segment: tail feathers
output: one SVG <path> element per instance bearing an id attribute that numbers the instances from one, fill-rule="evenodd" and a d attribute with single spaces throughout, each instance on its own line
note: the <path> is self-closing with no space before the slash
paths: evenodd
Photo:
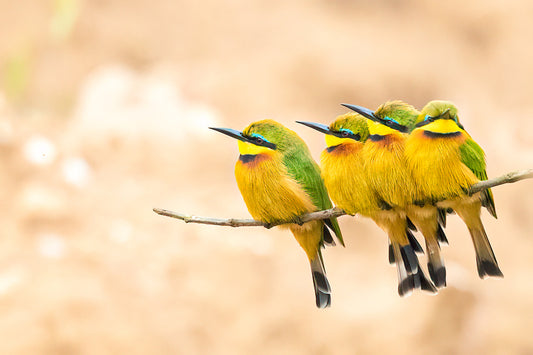
<path id="1" fill-rule="evenodd" d="M 439 224 L 437 228 L 437 240 L 438 240 L 440 245 L 449 245 L 448 239 L 447 238 L 443 229 L 444 225 Z"/>
<path id="2" fill-rule="evenodd" d="M 323 241 L 325 245 L 330 246 L 335 246 L 336 244 L 326 224 L 324 224 L 323 227 Z"/>
<path id="3" fill-rule="evenodd" d="M 407 217 L 406 220 L 408 228 L 409 229 L 416 232 L 417 230 L 417 228 L 413 222 Z"/>
<path id="4" fill-rule="evenodd" d="M 440 250 L 439 244 L 437 240 L 429 241 L 431 240 L 426 240 L 426 245 L 428 258 L 428 262 L 427 264 L 430 277 L 436 287 L 441 288 L 446 286 L 446 270 L 444 265 L 444 261 L 441 255 Z"/>
<path id="5" fill-rule="evenodd" d="M 405 297 L 410 295 L 414 289 L 421 289 L 430 293 L 435 294 L 439 291 L 432 282 L 432 281 L 428 279 L 422 269 L 419 267 L 417 272 L 414 274 L 408 275 L 403 279 L 399 283 L 398 288 L 398 292 L 401 297 Z M 399 274 L 400 277 L 400 271 Z"/>
<path id="6" fill-rule="evenodd" d="M 482 206 L 485 207 L 494 218 L 497 218 L 497 214 L 495 209 L 495 205 L 493 195 L 491 189 L 488 189 L 481 192 L 481 198 Z M 486 180 L 486 178 L 482 180 Z"/>
<path id="7" fill-rule="evenodd" d="M 410 245 L 405 245 L 400 248 L 401 258 L 403 262 L 405 268 L 409 274 L 416 274 L 418 270 L 418 259 L 412 246 Z"/>
<path id="8" fill-rule="evenodd" d="M 437 293 L 437 289 L 431 280 L 428 279 L 419 264 L 418 259 L 413 249 L 410 245 L 403 246 L 393 243 L 392 247 L 396 260 L 402 260 L 402 262 L 396 263 L 398 274 L 399 283 L 398 284 L 398 294 L 402 297 L 410 296 L 414 289 L 421 289 L 433 293 Z"/>
<path id="9" fill-rule="evenodd" d="M 336 236 L 341 245 L 344 247 L 345 245 L 340 229 L 340 228 L 336 219 L 325 219 L 324 222 L 324 242 L 329 245 L 334 246 L 335 244 L 334 239 L 330 231 L 331 230 Z M 327 242 L 326 240 L 326 232 L 329 238 Z"/>
<path id="10" fill-rule="evenodd" d="M 447 211 L 445 208 L 438 208 L 438 221 L 439 225 L 442 225 L 445 229 L 446 225 Z"/>
<path id="11" fill-rule="evenodd" d="M 417 240 L 409 228 L 406 231 L 409 242 L 414 251 L 418 253 L 424 253 L 424 251 L 422 247 Z"/>
<path id="12" fill-rule="evenodd" d="M 396 265 L 398 276 L 398 294 L 402 297 L 406 297 L 410 295 L 413 290 L 421 287 L 420 278 L 414 275 L 413 274 L 411 263 L 413 263 L 413 255 L 416 260 L 416 255 L 410 245 L 401 247 L 399 243 L 393 241 L 391 244 L 395 260 L 397 261 Z"/>
<path id="13" fill-rule="evenodd" d="M 406 231 L 407 235 L 410 245 L 415 252 L 420 253 L 424 253 L 423 249 L 411 231 L 411 230 L 407 229 Z M 389 242 L 388 254 L 389 264 L 393 265 L 396 261 L 392 244 Z"/>
<path id="14" fill-rule="evenodd" d="M 320 256 L 319 255 L 313 260 L 310 261 L 316 301 L 316 306 L 319 308 L 325 308 L 331 306 L 331 289 L 328 281 L 326 275 L 324 267 Z"/>
<path id="15" fill-rule="evenodd" d="M 478 273 L 480 278 L 485 278 L 486 276 L 503 277 L 503 274 L 500 269 L 497 262 L 496 258 L 489 241 L 485 231 L 482 225 L 479 227 L 481 228 L 471 229 L 470 230 L 476 253 L 476 257 Z"/>
<path id="16" fill-rule="evenodd" d="M 417 274 L 412 276 L 418 277 L 420 280 L 420 284 L 421 284 L 420 288 L 425 291 L 429 292 L 435 295 L 438 291 L 433 282 L 428 279 L 422 269 L 419 266 L 418 270 L 419 270 Z"/>

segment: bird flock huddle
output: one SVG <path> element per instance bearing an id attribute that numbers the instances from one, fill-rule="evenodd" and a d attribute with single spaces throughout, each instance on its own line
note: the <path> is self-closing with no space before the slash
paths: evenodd
<path id="1" fill-rule="evenodd" d="M 332 233 L 344 247 L 343 237 L 336 218 L 299 223 L 299 215 L 333 207 L 330 199 L 349 215 L 359 214 L 370 218 L 387 233 L 389 244 L 389 262 L 396 265 L 398 277 L 398 292 L 400 296 L 410 295 L 415 288 L 434 293 L 446 285 L 446 271 L 440 248 L 448 243 L 444 230 L 447 214 L 456 213 L 465 223 L 470 233 L 475 249 L 478 273 L 481 278 L 488 276 L 503 277 L 479 215 L 483 206 L 496 218 L 494 201 L 490 188 L 469 196 L 468 189 L 475 183 L 487 179 L 484 152 L 465 130 L 459 120 L 457 107 L 446 101 L 431 101 L 420 111 L 405 102 L 399 100 L 386 102 L 374 111 L 360 106 L 343 104 L 352 111 L 338 117 L 329 126 L 319 123 L 296 121 L 325 134 L 327 148 L 321 153 L 321 168 L 315 163 L 306 144 L 295 132 L 272 120 L 263 120 L 252 123 L 242 131 L 225 128 L 210 128 L 237 139 L 240 155 L 235 167 L 236 181 L 252 218 L 267 223 L 282 221 L 295 221 L 280 226 L 290 230 L 307 255 L 310 262 L 317 307 L 323 308 L 331 305 L 331 289 L 327 279 L 321 249 L 326 245 L 335 245 Z M 424 253 L 413 233 L 419 230 L 425 240 L 429 279 L 419 264 L 417 253 Z"/>

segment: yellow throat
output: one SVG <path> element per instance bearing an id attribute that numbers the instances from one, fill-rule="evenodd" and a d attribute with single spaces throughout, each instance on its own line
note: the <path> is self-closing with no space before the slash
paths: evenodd
<path id="1" fill-rule="evenodd" d="M 250 143 L 238 140 L 238 145 L 239 151 L 241 155 L 256 155 L 265 153 L 272 152 L 272 149 L 268 148 L 269 147 L 260 146 Z"/>
<path id="2" fill-rule="evenodd" d="M 457 124 L 455 121 L 447 119 L 439 119 L 423 127 L 424 130 L 429 131 L 436 133 L 451 133 L 455 132 L 462 131 L 462 130 Z"/>
<path id="3" fill-rule="evenodd" d="M 343 144 L 344 143 L 349 143 L 353 142 L 353 139 L 349 138 L 343 138 L 335 136 L 330 134 L 326 134 L 325 137 L 325 139 L 327 147 L 331 147 Z"/>
<path id="4" fill-rule="evenodd" d="M 399 132 L 391 128 L 377 122 L 371 121 L 368 122 L 369 134 L 372 135 L 379 135 L 383 136 L 396 133 L 400 133 Z"/>

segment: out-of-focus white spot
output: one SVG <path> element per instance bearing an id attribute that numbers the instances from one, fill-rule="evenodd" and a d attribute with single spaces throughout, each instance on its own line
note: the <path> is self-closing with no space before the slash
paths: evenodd
<path id="1" fill-rule="evenodd" d="M 17 206 L 25 216 L 30 215 L 37 215 L 41 216 L 62 214 L 67 211 L 66 196 L 63 190 L 58 189 L 39 183 L 34 183 L 24 187 L 17 199 Z"/>
<path id="2" fill-rule="evenodd" d="M 29 161 L 34 164 L 40 165 L 44 165 L 52 163 L 55 159 L 56 155 L 56 149 L 52 142 L 46 138 L 42 136 L 33 136 L 28 140 L 24 146 L 24 152 L 25 158 Z"/>
<path id="3" fill-rule="evenodd" d="M 62 165 L 62 170 L 63 176 L 66 182 L 70 184 L 74 185 L 78 187 L 82 187 L 86 185 L 90 179 L 91 173 L 91 169 L 89 165 L 86 160 L 80 157 L 76 157 L 72 158 L 69 158 L 64 161 Z"/>
<path id="4" fill-rule="evenodd" d="M 8 269 L 0 274 L 0 295 L 4 295 L 13 290 L 13 288 L 19 284 L 23 281 L 24 276 L 21 270 L 17 269 Z"/>
<path id="5" fill-rule="evenodd" d="M 190 107 L 185 111 L 184 116 L 188 118 L 189 126 L 188 128 L 196 132 L 197 136 L 206 137 L 213 133 L 207 129 L 209 127 L 218 126 L 219 118 L 218 114 L 210 107 L 206 105 L 199 104 L 195 104 Z"/>
<path id="6" fill-rule="evenodd" d="M 39 253 L 43 256 L 49 258 L 57 259 L 63 257 L 66 251 L 65 243 L 62 237 L 56 234 L 43 234 L 38 237 L 37 246 Z"/>
<path id="7" fill-rule="evenodd" d="M 170 70 L 164 68 L 154 69 L 147 73 L 137 73 L 127 67 L 119 65 L 114 65 L 99 68 L 89 75 L 81 89 L 76 110 L 74 123 L 81 132 L 97 137 L 116 136 L 127 137 L 150 136 L 161 137 L 181 142 L 195 139 L 206 134 L 208 126 L 217 124 L 218 115 L 214 109 L 205 104 L 189 101 L 184 97 L 176 82 L 174 73 Z"/>
<path id="8" fill-rule="evenodd" d="M 124 243 L 128 242 L 131 238 L 133 230 L 132 224 L 125 220 L 120 219 L 112 222 L 109 233 L 109 236 L 112 241 L 118 243 Z"/>
<path id="9" fill-rule="evenodd" d="M 467 269 L 460 264 L 451 260 L 446 262 L 447 277 L 454 280 L 454 287 L 460 290 L 465 291 L 472 291 L 473 289 L 472 285 L 470 282 L 472 275 L 472 271 Z"/>

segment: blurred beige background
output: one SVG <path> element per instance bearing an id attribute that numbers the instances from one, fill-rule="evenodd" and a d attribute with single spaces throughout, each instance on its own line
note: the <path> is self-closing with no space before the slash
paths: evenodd
<path id="1" fill-rule="evenodd" d="M 287 231 L 191 225 L 156 215 L 150 209 L 158 207 L 208 216 L 243 217 L 249 216 L 234 181 L 233 166 L 238 154 L 235 142 L 207 129 L 211 125 L 241 129 L 254 120 L 271 117 L 300 132 L 317 159 L 325 144 L 320 134 L 294 123 L 295 119 L 328 123 L 345 110 L 338 103 L 348 102 L 374 108 L 388 99 L 400 98 L 420 107 L 433 98 L 450 99 L 459 106 L 463 123 L 487 153 L 489 177 L 533 166 L 533 49 L 533 3 L 523 0 L 454 1 L 273 1 L 216 0 L 190 1 L 102 0 L 0 1 L 0 184 L 2 212 L 0 216 L 0 354 L 416 354 L 533 354 L 532 215 L 531 180 L 494 189 L 499 220 L 482 213 L 505 279 L 479 280 L 469 234 L 457 217 L 450 217 L 447 233 L 451 245 L 442 249 L 448 266 L 448 287 L 433 297 L 419 292 L 403 300 L 397 295 L 395 270 L 386 263 L 386 238 L 368 219 L 341 217 L 347 248 L 327 248 L 325 259 L 334 294 L 331 309 L 316 310 L 307 260 Z"/>

